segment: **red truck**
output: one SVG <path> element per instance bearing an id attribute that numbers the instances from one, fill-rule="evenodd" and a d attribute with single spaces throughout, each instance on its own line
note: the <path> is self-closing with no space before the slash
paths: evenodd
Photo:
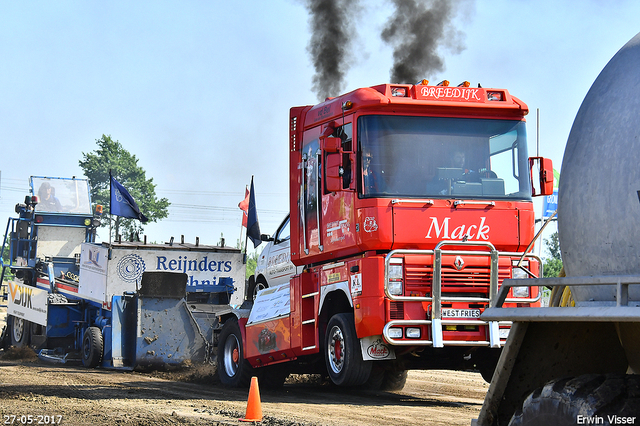
<path id="1" fill-rule="evenodd" d="M 290 245 L 290 258 L 295 266 L 290 281 L 273 287 L 264 279 L 252 308 L 228 316 L 218 339 L 218 370 L 222 383 L 232 386 L 246 385 L 253 374 L 264 377 L 260 385 L 281 385 L 288 373 L 326 373 L 335 385 L 402 389 L 408 369 L 477 369 L 489 381 L 509 330 L 509 324 L 479 320 L 481 313 L 489 307 L 504 278 L 539 276 L 542 261 L 527 250 L 535 235 L 532 196 L 552 193 L 553 177 L 551 162 L 541 157 L 528 158 L 525 123 L 528 106 L 504 89 L 471 88 L 468 81 L 454 88 L 446 82 L 434 86 L 425 81 L 415 85 L 387 84 L 358 89 L 314 106 L 295 107 L 290 110 L 290 220 L 286 234 L 272 242 Z M 541 295 L 538 288 L 512 288 L 507 299 L 509 306 L 539 306 Z"/>

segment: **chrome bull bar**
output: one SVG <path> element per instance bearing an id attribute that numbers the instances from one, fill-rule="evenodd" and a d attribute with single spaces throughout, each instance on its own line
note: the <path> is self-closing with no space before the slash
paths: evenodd
<path id="1" fill-rule="evenodd" d="M 497 349 L 503 345 L 505 340 L 500 338 L 500 325 L 510 325 L 510 321 L 485 321 L 478 319 L 442 319 L 442 302 L 488 303 L 489 307 L 493 307 L 493 301 L 498 293 L 498 265 L 500 257 L 527 257 L 537 259 L 541 269 L 542 265 L 540 257 L 532 253 L 498 252 L 490 242 L 441 241 L 433 250 L 417 250 L 401 249 L 393 250 L 386 255 L 384 269 L 384 291 L 387 298 L 392 301 L 413 302 L 431 302 L 431 319 L 417 320 L 393 320 L 386 323 L 383 329 L 383 336 L 390 344 L 397 345 L 412 346 L 416 345 L 437 347 L 452 346 L 488 346 Z M 459 255 L 487 256 L 491 257 L 489 284 L 489 293 L 487 297 L 442 297 L 442 255 Z M 431 296 L 402 296 L 394 295 L 389 292 L 389 267 L 394 256 L 407 254 L 433 255 L 433 278 Z M 489 341 L 443 340 L 443 327 L 447 325 L 489 325 Z M 432 333 L 432 340 L 421 339 L 401 340 L 389 336 L 390 328 L 400 326 L 419 326 L 429 325 Z M 542 292 L 538 292 L 538 296 L 534 298 L 509 298 L 504 301 L 514 303 L 534 303 L 540 300 Z M 442 250 L 444 246 L 483 247 L 488 250 L 466 250 L 462 251 Z"/>

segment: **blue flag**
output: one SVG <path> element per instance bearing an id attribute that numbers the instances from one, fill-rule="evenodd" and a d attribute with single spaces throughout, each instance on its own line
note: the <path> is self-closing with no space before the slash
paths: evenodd
<path id="1" fill-rule="evenodd" d="M 137 219 L 144 223 L 148 221 L 147 217 L 142 214 L 136 202 L 125 188 L 110 175 L 111 187 L 110 196 L 110 214 L 122 217 Z"/>
<path id="2" fill-rule="evenodd" d="M 249 203 L 247 217 L 247 236 L 253 243 L 255 248 L 261 244 L 260 229 L 257 214 L 255 199 L 253 180 L 252 176 L 250 191 Z"/>

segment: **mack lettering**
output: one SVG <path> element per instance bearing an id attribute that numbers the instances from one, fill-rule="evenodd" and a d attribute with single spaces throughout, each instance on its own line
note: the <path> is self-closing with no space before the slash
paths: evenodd
<path id="1" fill-rule="evenodd" d="M 450 224 L 451 217 L 445 217 L 440 225 L 439 221 L 437 217 L 431 217 L 431 223 L 425 238 L 437 238 L 446 239 L 461 240 L 465 237 L 470 240 L 489 240 L 490 227 L 485 224 L 486 217 L 481 217 L 479 225 L 468 225 L 464 224 L 456 226 L 449 234 Z"/>

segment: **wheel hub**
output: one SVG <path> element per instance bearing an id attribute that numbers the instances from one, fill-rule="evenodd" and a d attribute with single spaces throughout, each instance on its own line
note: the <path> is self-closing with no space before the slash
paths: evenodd
<path id="1" fill-rule="evenodd" d="M 227 340 L 225 344 L 223 352 L 224 364 L 225 373 L 230 377 L 233 377 L 237 373 L 240 359 L 240 355 L 239 342 L 235 336 L 231 335 Z"/>
<path id="2" fill-rule="evenodd" d="M 329 349 L 329 358 L 331 367 L 334 372 L 337 373 L 341 372 L 344 364 L 344 337 L 342 332 L 339 327 L 334 327 L 331 331 L 331 335 Z"/>
<path id="3" fill-rule="evenodd" d="M 13 336 L 15 341 L 18 342 L 22 341 L 22 340 L 24 333 L 24 320 L 21 318 L 15 318 L 14 316 L 13 320 L 13 324 L 12 328 Z"/>

